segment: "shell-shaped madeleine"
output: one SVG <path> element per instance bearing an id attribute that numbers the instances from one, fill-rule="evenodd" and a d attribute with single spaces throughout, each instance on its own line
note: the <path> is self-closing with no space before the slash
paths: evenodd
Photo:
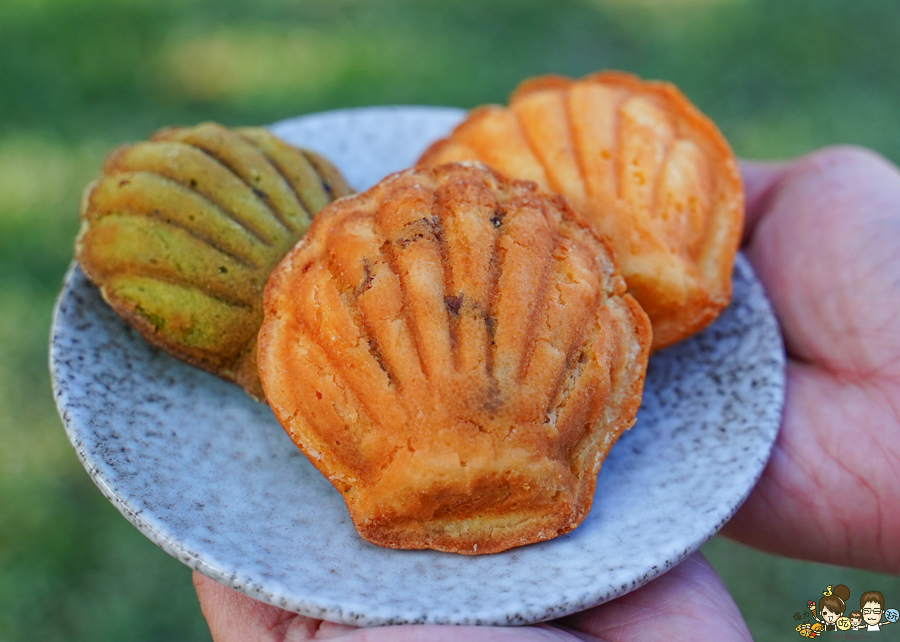
<path id="1" fill-rule="evenodd" d="M 265 317 L 259 336 L 259 368 L 266 396 L 279 422 L 310 460 L 342 494 L 358 532 L 371 543 L 398 548 L 426 548 L 471 554 L 489 553 L 557 536 L 576 527 L 589 510 L 600 463 L 619 434 L 633 423 L 640 401 L 650 342 L 649 319 L 626 290 L 607 244 L 561 197 L 544 194 L 532 183 L 508 179 L 479 163 L 455 163 L 394 174 L 363 194 L 337 201 L 323 210 L 308 233 L 273 272 L 265 291 Z"/>
<path id="2" fill-rule="evenodd" d="M 263 129 L 228 129 L 210 122 L 191 128 L 173 128 L 160 131 L 148 141 L 117 149 L 107 158 L 100 178 L 86 189 L 81 208 L 82 225 L 75 246 L 76 259 L 110 305 L 144 337 L 176 357 L 235 382 L 257 398 L 263 397 L 256 365 L 256 337 L 262 318 L 262 293 L 269 273 L 309 227 L 312 217 L 329 202 L 351 192 L 334 167 L 314 153 L 289 146 Z"/>
<path id="3" fill-rule="evenodd" d="M 628 287 L 652 320 L 654 349 L 665 347 L 705 328 L 728 303 L 731 292 L 731 274 L 743 224 L 743 192 L 738 168 L 730 148 L 714 124 L 700 112 L 670 83 L 644 82 L 629 74 L 607 71 L 576 80 L 549 75 L 524 82 L 512 95 L 509 107 L 490 106 L 476 109 L 448 138 L 434 144 L 419 161 L 420 166 L 470 159 L 481 161 L 513 177 L 533 180 L 543 188 L 563 194 L 599 231 L 611 240 Z"/>

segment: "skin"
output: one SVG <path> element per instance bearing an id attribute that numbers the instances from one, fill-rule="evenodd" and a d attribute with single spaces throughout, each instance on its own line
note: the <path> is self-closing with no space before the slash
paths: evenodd
<path id="1" fill-rule="evenodd" d="M 754 491 L 723 532 L 735 540 L 775 554 L 890 573 L 900 573 L 900 547 L 892 546 L 900 537 L 900 249 L 900 171 L 873 152 L 851 147 L 827 148 L 793 161 L 773 164 L 745 163 L 742 167 L 748 200 L 744 250 L 766 289 L 782 327 L 788 354 L 786 403 L 782 427 L 767 468 Z M 611 642 L 750 641 L 750 635 L 729 593 L 699 552 L 650 584 L 609 603 L 554 622 L 523 628 L 409 626 L 361 629 L 318 621 L 262 604 L 195 574 L 197 593 L 215 641 L 305 642 L 309 640 L 474 642 L 607 640 Z"/>
<path id="2" fill-rule="evenodd" d="M 826 607 L 824 607 L 821 612 L 822 618 L 828 623 L 834 623 L 839 616 L 840 615 L 831 611 Z"/>
<path id="3" fill-rule="evenodd" d="M 871 613 L 866 614 L 863 610 L 863 619 L 867 625 L 875 625 L 880 622 L 882 615 L 881 610 L 877 614 Z M 865 602 L 864 609 L 880 609 L 880 604 L 877 602 Z"/>

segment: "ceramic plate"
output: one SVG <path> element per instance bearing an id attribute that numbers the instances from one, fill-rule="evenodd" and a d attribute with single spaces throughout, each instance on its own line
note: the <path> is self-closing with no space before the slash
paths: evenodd
<path id="1" fill-rule="evenodd" d="M 621 438 L 602 467 L 592 510 L 579 529 L 554 540 L 491 555 L 473 557 L 427 551 L 401 551 L 378 548 L 357 537 L 340 496 L 298 452 L 264 405 L 253 402 L 239 388 L 173 359 L 145 342 L 112 312 L 77 268 L 70 269 L 57 305 L 51 337 L 51 368 L 58 407 L 72 444 L 102 493 L 146 536 L 183 563 L 252 597 L 310 616 L 356 625 L 403 623 L 524 624 L 562 616 L 622 595 L 664 572 L 700 546 L 734 513 L 761 474 L 777 432 L 784 393 L 784 356 L 778 328 L 763 291 L 745 260 L 737 257 L 733 302 L 706 332 L 652 357 L 637 425 Z M 385 106 L 317 114 L 275 124 L 273 130 L 288 141 L 318 150 L 334 161 L 355 188 L 367 188 L 388 172 L 407 167 L 432 140 L 448 131 L 464 114 L 457 109 Z"/>

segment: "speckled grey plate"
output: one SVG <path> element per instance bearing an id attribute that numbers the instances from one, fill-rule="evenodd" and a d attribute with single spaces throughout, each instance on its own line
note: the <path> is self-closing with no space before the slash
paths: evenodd
<path id="1" fill-rule="evenodd" d="M 764 293 L 744 258 L 736 263 L 733 303 L 708 331 L 652 357 L 637 425 L 616 444 L 601 470 L 592 511 L 577 530 L 555 540 L 482 557 L 377 548 L 358 538 L 339 495 L 294 448 L 265 405 L 254 403 L 239 388 L 179 362 L 148 345 L 104 304 L 98 293 L 75 267 L 68 274 L 56 309 L 51 338 L 51 367 L 57 404 L 74 448 L 103 494 L 146 536 L 184 563 L 255 598 L 308 615 L 351 624 L 424 623 L 523 624 L 561 616 L 619 596 L 657 576 L 695 550 L 733 514 L 760 475 L 777 432 L 784 393 L 784 361 L 781 337 Z M 273 131 L 290 141 L 314 148 L 332 159 L 357 189 L 367 187 L 388 172 L 408 166 L 432 139 L 443 134 L 462 117 L 462 111 L 442 108 L 398 107 L 349 110 L 308 116 L 276 124 Z"/>

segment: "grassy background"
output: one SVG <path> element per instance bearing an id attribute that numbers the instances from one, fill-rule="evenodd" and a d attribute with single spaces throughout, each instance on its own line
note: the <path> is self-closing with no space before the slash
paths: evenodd
<path id="1" fill-rule="evenodd" d="M 800 154 L 822 145 L 849 142 L 867 145 L 900 162 L 900 8 L 894 0 L 599 0 L 379 0 L 13 0 L 0 0 L 0 641 L 209 640 L 185 567 L 159 551 L 117 514 L 93 486 L 67 443 L 52 401 L 45 361 L 52 303 L 71 255 L 80 190 L 96 173 L 107 150 L 120 142 L 144 138 L 159 126 L 213 119 L 230 125 L 259 124 L 312 111 L 371 104 L 432 104 L 468 107 L 505 98 L 520 79 L 546 71 L 577 75 L 607 67 L 673 81 L 719 124 L 740 156 L 771 158 Z M 827 584 L 846 583 L 854 593 L 875 587 L 898 600 L 900 579 L 775 558 L 716 539 L 704 549 L 733 592 L 757 639 L 795 639 L 793 616 Z"/>

